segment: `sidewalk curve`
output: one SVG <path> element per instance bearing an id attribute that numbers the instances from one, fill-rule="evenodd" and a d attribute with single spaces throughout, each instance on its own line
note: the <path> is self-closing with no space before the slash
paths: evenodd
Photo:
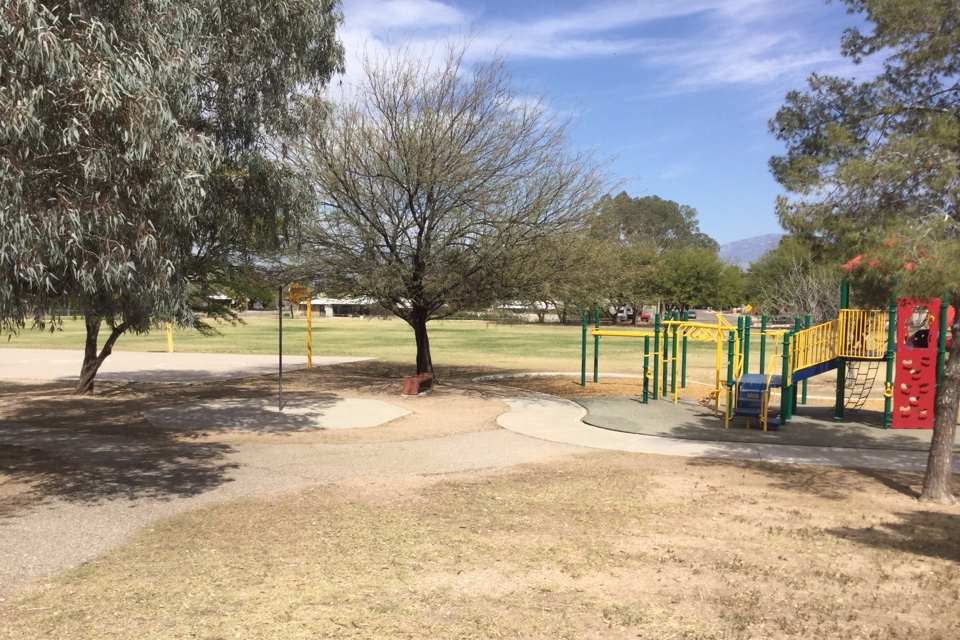
<path id="1" fill-rule="evenodd" d="M 498 418 L 498 424 L 506 429 L 531 437 L 549 441 L 602 449 L 691 457 L 701 457 L 846 467 L 922 471 L 926 466 L 928 453 L 920 451 L 809 446 L 797 446 L 759 443 L 709 442 L 620 432 L 591 426 L 582 422 L 588 411 L 572 401 L 546 395 L 504 398 L 511 410 Z M 954 473 L 960 472 L 960 460 L 954 458 Z"/>

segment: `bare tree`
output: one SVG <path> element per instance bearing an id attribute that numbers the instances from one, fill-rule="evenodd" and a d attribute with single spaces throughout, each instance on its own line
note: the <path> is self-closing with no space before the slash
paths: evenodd
<path id="1" fill-rule="evenodd" d="M 568 135 L 571 121 L 559 117 L 539 98 L 528 99 L 514 88 L 502 58 L 465 68 L 466 43 L 450 43 L 439 66 L 404 45 L 381 58 L 365 57 L 359 86 L 346 87 L 332 117 L 316 130 L 303 149 L 303 169 L 312 175 L 321 203 L 316 224 L 308 238 L 308 256 L 329 289 L 374 299 L 413 327 L 417 344 L 416 373 L 433 372 L 426 323 L 463 309 L 488 306 L 496 301 L 522 298 L 540 271 L 534 268 L 542 241 L 582 230 L 587 212 L 600 194 L 602 168 L 589 153 L 572 151 Z"/>
<path id="2" fill-rule="evenodd" d="M 809 313 L 814 324 L 822 323 L 838 317 L 840 306 L 839 294 L 841 278 L 836 271 L 825 267 L 806 264 L 795 258 L 791 258 L 787 264 L 780 270 L 775 281 L 762 281 L 758 284 L 757 297 L 764 310 L 777 315 L 790 317 L 801 316 Z"/>

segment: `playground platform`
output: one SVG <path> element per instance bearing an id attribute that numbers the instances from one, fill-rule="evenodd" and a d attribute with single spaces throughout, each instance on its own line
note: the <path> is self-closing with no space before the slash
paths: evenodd
<path id="1" fill-rule="evenodd" d="M 677 405 L 668 400 L 651 401 L 646 405 L 632 397 L 609 397 L 577 400 L 588 411 L 582 422 L 592 426 L 624 433 L 710 442 L 755 443 L 800 446 L 909 451 L 928 451 L 932 434 L 930 429 L 883 429 L 883 411 L 861 410 L 849 413 L 846 420 L 835 423 L 833 406 L 802 405 L 787 424 L 764 432 L 755 418 L 751 423 L 751 428 L 746 428 L 746 419 L 733 417 L 727 430 L 722 415 L 715 418 L 712 411 L 689 399 L 682 399 Z"/>

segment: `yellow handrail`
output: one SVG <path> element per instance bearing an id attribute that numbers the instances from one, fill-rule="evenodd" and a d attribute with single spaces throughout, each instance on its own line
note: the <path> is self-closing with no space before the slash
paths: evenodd
<path id="1" fill-rule="evenodd" d="M 845 309 L 840 311 L 838 322 L 838 342 L 836 350 L 839 357 L 862 359 L 881 359 L 885 357 L 886 352 L 888 313 L 880 310 Z"/>
<path id="2" fill-rule="evenodd" d="M 793 337 L 791 371 L 797 371 L 836 359 L 837 353 L 838 319 L 815 326 L 797 332 Z"/>

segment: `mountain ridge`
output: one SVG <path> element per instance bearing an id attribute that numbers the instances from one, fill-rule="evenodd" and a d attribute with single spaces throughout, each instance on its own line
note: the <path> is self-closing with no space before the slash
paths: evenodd
<path id="1" fill-rule="evenodd" d="M 765 234 L 751 237 L 721 245 L 719 251 L 719 258 L 727 263 L 739 266 L 743 269 L 749 268 L 750 264 L 758 259 L 765 253 L 776 248 L 784 234 Z"/>

